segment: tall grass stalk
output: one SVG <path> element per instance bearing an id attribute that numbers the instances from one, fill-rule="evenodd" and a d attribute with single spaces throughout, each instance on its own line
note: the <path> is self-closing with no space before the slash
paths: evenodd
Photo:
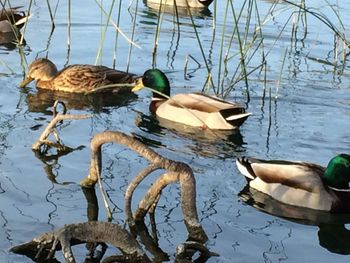
<path id="1" fill-rule="evenodd" d="M 237 24 L 233 24 L 234 26 L 234 28 L 230 38 L 224 59 L 224 64 L 225 66 L 224 71 L 227 73 L 223 76 L 226 77 L 229 71 L 228 66 L 229 68 L 229 65 L 231 50 L 233 43 L 235 39 L 236 34 L 239 27 Z M 225 97 L 225 95 L 223 95 L 228 93 L 227 90 L 229 90 L 231 86 L 230 84 L 228 87 L 224 88 L 225 82 L 224 84 L 224 79 L 223 77 L 222 83 L 220 83 L 222 91 L 221 90 L 221 95 L 224 99 Z M 237 20 L 239 21 L 244 9 L 246 2 L 246 0 L 241 7 L 240 11 L 238 15 L 238 19 Z M 235 71 L 234 71 L 232 79 L 234 78 L 234 77 L 237 73 L 239 69 L 239 67 L 236 67 Z M 239 54 L 235 51 L 233 51 L 233 53 L 232 57 L 236 56 L 236 54 Z M 230 9 L 233 13 L 234 11 L 232 8 L 232 3 L 231 1 Z M 232 83 L 232 82 L 233 81 L 229 82 Z"/>
<path id="2" fill-rule="evenodd" d="M 214 87 L 214 83 L 211 76 L 211 70 L 209 67 L 208 60 L 207 62 L 206 56 L 204 52 L 204 50 L 200 40 L 196 26 L 192 15 L 191 9 L 188 3 L 188 0 L 186 0 L 186 3 L 189 14 L 194 32 L 197 40 L 198 45 L 200 49 L 203 59 L 204 60 L 207 71 L 207 78 L 206 83 L 209 81 L 213 88 Z M 214 91 L 215 93 L 215 88 Z"/>
<path id="3" fill-rule="evenodd" d="M 69 64 L 69 58 L 71 47 L 71 0 L 68 0 L 68 9 L 67 26 L 67 57 L 66 64 Z"/>
<path id="4" fill-rule="evenodd" d="M 155 35 L 153 48 L 152 53 L 152 68 L 155 68 L 156 66 L 156 58 L 158 43 L 160 32 L 163 15 L 162 9 L 163 5 L 162 0 L 161 1 L 158 10 L 158 17 L 156 30 Z"/>
<path id="5" fill-rule="evenodd" d="M 118 44 L 119 31 L 117 29 L 115 32 L 115 42 L 113 56 L 113 68 L 115 68 L 117 63 Z M 120 23 L 121 14 L 122 4 L 122 0 L 120 0 L 119 3 L 118 10 L 117 23 L 117 27 L 119 27 Z"/>
<path id="6" fill-rule="evenodd" d="M 220 47 L 219 61 L 218 78 L 218 82 L 217 86 L 219 90 L 220 85 L 221 67 L 223 63 L 222 64 L 223 55 L 224 43 L 226 30 L 227 18 L 228 10 L 229 6 L 229 2 L 232 0 L 227 0 L 226 3 L 225 11 L 224 16 L 224 20 L 222 30 L 221 40 Z M 223 94 L 223 89 L 222 92 L 221 94 Z"/>
<path id="7" fill-rule="evenodd" d="M 232 3 L 231 2 L 231 6 L 233 14 L 234 22 L 237 27 L 237 36 L 238 44 L 240 55 L 240 63 L 242 71 L 242 75 L 244 79 L 247 93 L 248 100 L 249 102 L 250 98 L 248 87 L 247 71 L 246 68 L 244 52 L 244 48 L 243 44 L 241 40 L 240 33 L 238 26 L 239 22 L 237 19 Z M 245 37 L 247 37 L 249 35 L 246 33 Z"/>
<path id="8" fill-rule="evenodd" d="M 139 0 L 136 0 L 135 11 L 133 19 L 133 24 L 131 36 L 131 41 L 133 42 L 135 31 L 137 18 L 137 14 L 138 10 Z M 127 60 L 127 66 L 126 71 L 128 72 L 129 70 L 131 58 L 132 52 L 131 54 L 133 46 L 130 43 L 129 48 L 129 50 Z"/>
<path id="9" fill-rule="evenodd" d="M 19 41 L 19 46 L 23 46 L 24 38 L 25 33 L 27 28 L 28 21 L 28 19 L 24 25 L 22 32 L 21 37 Z M 33 0 L 30 0 L 28 10 L 28 14 L 26 15 L 29 15 L 31 10 Z"/>
<path id="10" fill-rule="evenodd" d="M 106 21 L 101 33 L 101 37 L 97 53 L 95 60 L 95 64 L 96 66 L 99 62 L 101 58 L 102 51 L 107 29 L 109 24 L 114 6 L 115 0 L 112 0 L 112 1 L 108 14 L 105 16 L 107 16 Z M 98 5 L 102 7 L 103 6 L 99 4 L 97 0 L 94 1 L 97 3 L 98 3 Z"/>
<path id="11" fill-rule="evenodd" d="M 48 8 L 50 18 L 51 22 L 51 34 L 52 34 L 55 28 L 54 15 L 53 15 L 49 1 L 50 0 L 46 0 L 46 1 Z M 56 9 L 58 4 L 57 2 Z M 29 1 L 32 2 L 32 1 L 33 0 Z M 31 6 L 31 3 L 30 4 Z"/>
<path id="12" fill-rule="evenodd" d="M 296 7 L 299 8 L 308 13 L 314 17 L 319 20 L 337 35 L 338 35 L 339 38 L 346 43 L 347 47 L 350 48 L 350 42 L 347 38 L 344 32 L 341 32 L 330 20 L 330 19 L 323 14 L 318 12 L 313 11 L 309 8 L 306 7 L 302 5 L 297 4 L 287 0 L 283 0 L 283 2 L 288 3 L 288 4 Z M 342 22 L 340 22 L 341 25 L 343 30 L 345 31 L 344 27 Z M 339 21 L 341 21 L 336 11 L 335 14 L 337 16 Z M 333 11 L 335 10 L 333 9 L 332 9 Z"/>
<path id="13" fill-rule="evenodd" d="M 142 49 L 141 48 L 138 44 L 134 42 L 128 37 L 126 35 L 112 19 L 110 17 L 109 21 L 119 33 L 128 43 L 140 49 Z M 96 3 L 102 12 L 106 17 L 108 17 L 108 13 L 104 10 L 103 6 L 96 0 L 95 1 Z"/>

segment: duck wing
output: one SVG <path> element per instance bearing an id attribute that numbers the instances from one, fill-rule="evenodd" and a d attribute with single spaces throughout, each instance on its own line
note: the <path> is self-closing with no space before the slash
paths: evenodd
<path id="1" fill-rule="evenodd" d="M 68 66 L 60 71 L 53 81 L 52 89 L 71 92 L 84 92 L 89 91 L 95 88 L 107 85 L 118 83 L 129 83 L 134 76 L 134 75 L 112 69 L 104 66 L 82 65 L 76 65 Z"/>
<path id="2" fill-rule="evenodd" d="M 223 100 L 215 97 L 200 93 L 192 93 L 188 95 L 189 101 L 194 100 L 194 101 L 188 104 L 192 104 L 192 108 L 201 111 L 211 113 L 218 112 L 226 122 L 235 127 L 239 127 L 251 114 L 251 113 L 245 111 L 245 109 L 242 105 Z"/>
<path id="3" fill-rule="evenodd" d="M 24 22 L 23 20 L 23 23 L 16 23 L 22 19 L 26 18 L 25 12 L 17 10 L 22 7 L 20 6 L 16 7 L 14 7 L 6 9 L 1 9 L 0 12 L 0 21 L 4 21 L 5 20 L 9 21 L 12 25 L 16 24 L 18 27 L 19 28 L 23 26 Z"/>
<path id="4" fill-rule="evenodd" d="M 106 71 L 106 79 L 112 82 L 113 83 L 127 83 L 131 84 L 135 82 L 135 81 L 139 76 L 135 74 L 129 73 L 122 71 L 111 69 L 107 70 Z"/>
<path id="5" fill-rule="evenodd" d="M 237 158 L 236 163 L 239 171 L 250 180 L 253 180 L 257 177 L 266 183 L 271 184 L 280 184 L 298 189 L 302 189 L 309 192 L 318 192 L 324 189 L 321 177 L 323 174 L 326 168 L 316 164 L 296 161 L 274 160 L 264 160 L 247 157 Z"/>

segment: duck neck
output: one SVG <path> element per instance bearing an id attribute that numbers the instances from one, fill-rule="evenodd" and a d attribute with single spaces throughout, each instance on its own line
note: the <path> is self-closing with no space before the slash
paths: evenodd
<path id="1" fill-rule="evenodd" d="M 166 101 L 166 99 L 164 98 L 157 98 L 153 97 L 149 107 L 149 109 L 152 113 L 156 113 L 156 111 L 160 105 Z"/>
<path id="2" fill-rule="evenodd" d="M 350 189 L 349 184 L 350 181 L 346 176 L 336 169 L 330 169 L 330 167 L 327 167 L 326 171 L 324 173 L 323 178 L 326 184 L 331 187 L 338 189 Z"/>

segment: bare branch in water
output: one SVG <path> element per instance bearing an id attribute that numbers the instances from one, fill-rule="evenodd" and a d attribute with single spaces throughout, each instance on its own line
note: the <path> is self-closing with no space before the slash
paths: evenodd
<path id="1" fill-rule="evenodd" d="M 35 238 L 31 241 L 11 248 L 10 251 L 15 253 L 27 255 L 37 262 L 51 259 L 54 255 L 55 251 L 61 249 L 66 262 L 73 263 L 75 259 L 71 249 L 71 245 L 89 242 L 103 242 L 111 244 L 122 252 L 124 260 L 131 260 L 127 262 L 151 262 L 135 238 L 126 230 L 117 224 L 106 222 L 90 222 L 66 225 L 62 228 L 52 232 L 45 233 Z"/>
<path id="2" fill-rule="evenodd" d="M 80 119 L 84 119 L 89 118 L 92 116 L 90 115 L 78 115 L 66 114 L 66 108 L 64 103 L 62 102 L 55 101 L 53 108 L 53 118 L 42 133 L 37 141 L 32 145 L 32 149 L 35 151 L 39 151 L 40 152 L 42 148 L 42 146 L 46 146 L 49 148 L 51 147 L 56 148 L 60 151 L 63 152 L 67 151 L 71 151 L 71 148 L 70 148 L 66 146 L 61 142 L 55 129 L 58 123 L 65 120 Z M 63 107 L 63 112 L 61 113 L 57 113 L 57 108 L 60 103 Z M 48 138 L 51 134 L 55 137 L 56 141 L 50 141 Z"/>
<path id="3" fill-rule="evenodd" d="M 130 184 L 126 192 L 125 200 L 126 214 L 128 223 L 132 228 L 135 221 L 142 221 L 147 213 L 151 209 L 152 205 L 158 201 L 158 196 L 165 187 L 169 184 L 179 182 L 181 187 L 181 202 L 184 219 L 191 240 L 196 240 L 206 242 L 208 238 L 199 222 L 196 206 L 196 192 L 195 179 L 191 168 L 186 164 L 181 162 L 177 162 L 166 158 L 158 154 L 134 138 L 123 133 L 115 131 L 106 131 L 95 135 L 90 144 L 92 154 L 91 158 L 89 174 L 81 183 L 85 187 L 93 187 L 99 179 L 101 171 L 101 148 L 103 144 L 113 142 L 124 145 L 133 150 L 149 161 L 151 165 L 142 171 Z M 135 217 L 132 217 L 131 208 L 131 201 L 133 192 L 138 185 L 146 176 L 157 169 L 165 169 L 167 172 L 157 179 L 155 183 L 150 188 L 144 198 L 140 202 Z"/>

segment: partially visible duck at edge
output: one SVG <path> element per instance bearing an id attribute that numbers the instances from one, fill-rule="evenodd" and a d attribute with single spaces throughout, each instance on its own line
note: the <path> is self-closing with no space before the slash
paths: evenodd
<path id="1" fill-rule="evenodd" d="M 330 160 L 327 167 L 323 167 L 313 163 L 278 160 L 264 160 L 246 157 L 237 158 L 236 162 L 238 169 L 247 179 L 250 187 L 262 192 L 283 203 L 295 206 L 337 213 L 350 213 L 350 155 L 344 154 L 339 154 Z"/>
<path id="2" fill-rule="evenodd" d="M 2 9 L 0 11 L 0 21 L 6 21 L 10 23 L 11 25 L 15 25 L 19 28 L 21 28 L 24 24 L 26 20 L 27 14 L 26 16 L 25 12 L 17 10 L 21 7 L 12 7 L 14 8 Z"/>
<path id="3" fill-rule="evenodd" d="M 142 77 L 138 79 L 138 84 L 131 90 L 135 92 L 145 87 L 150 88 L 158 92 L 154 92 L 150 106 L 150 111 L 154 113 L 159 117 L 170 121 L 180 123 L 191 126 L 220 130 L 230 130 L 239 127 L 248 117 L 251 113 L 246 112 L 244 108 L 238 104 L 225 101 L 205 94 L 199 93 L 178 94 L 168 99 L 170 95 L 170 87 L 169 80 L 163 72 L 157 69 L 151 69 L 146 71 Z"/>
<path id="4" fill-rule="evenodd" d="M 145 3 L 150 3 L 161 4 L 170 5 L 174 6 L 176 1 L 176 6 L 181 7 L 187 7 L 187 5 L 186 0 L 144 0 L 147 2 Z M 212 0 L 187 0 L 189 8 L 190 7 L 195 8 L 200 8 L 207 7 L 214 1 Z"/>
<path id="5" fill-rule="evenodd" d="M 19 87 L 24 87 L 34 80 L 36 80 L 36 86 L 41 89 L 46 89 L 56 91 L 61 91 L 75 93 L 86 93 L 100 87 L 113 84 L 130 84 L 134 83 L 137 77 L 135 74 L 120 71 L 107 67 L 82 64 L 77 64 L 68 66 L 59 71 L 53 62 L 45 58 L 40 58 L 35 60 L 29 65 L 28 72 L 24 80 L 20 83 Z M 130 93 L 131 88 L 122 88 Z"/>
<path id="6" fill-rule="evenodd" d="M 0 43 L 1 45 L 5 45 L 9 43 L 12 43 L 19 42 L 21 35 L 19 31 L 20 28 L 24 25 L 28 18 L 24 12 L 17 10 L 21 7 L 16 7 L 12 8 L 6 9 L 1 9 L 0 12 Z"/>

